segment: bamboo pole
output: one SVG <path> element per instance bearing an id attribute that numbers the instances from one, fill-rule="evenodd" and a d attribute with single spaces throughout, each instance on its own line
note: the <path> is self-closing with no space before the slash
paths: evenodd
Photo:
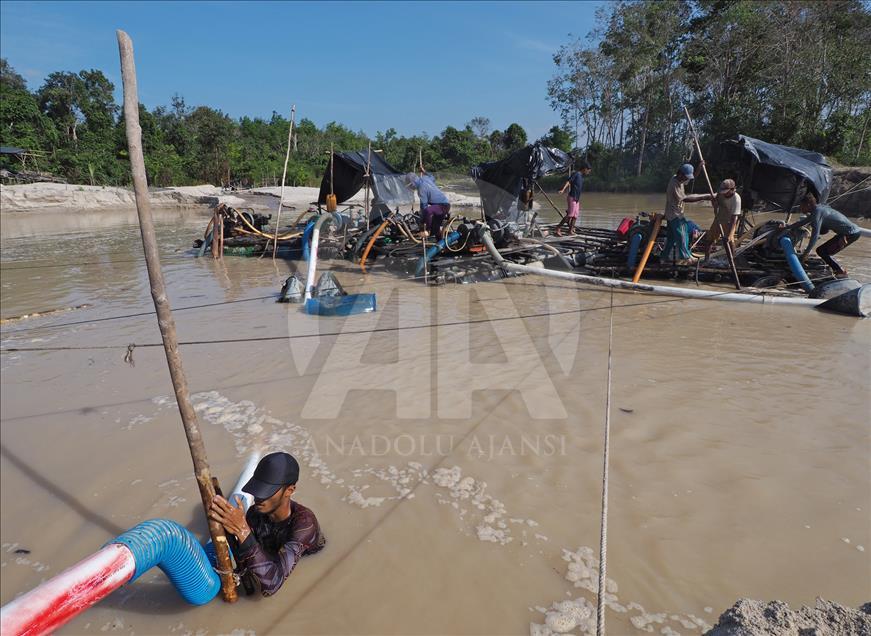
<path id="1" fill-rule="evenodd" d="M 216 550 L 223 599 L 228 602 L 236 602 L 237 598 L 227 539 L 223 528 L 219 523 L 209 519 L 208 512 L 215 494 L 205 448 L 194 409 L 190 397 L 178 347 L 174 321 L 167 296 L 159 257 L 148 195 L 138 111 L 139 103 L 132 40 L 123 30 L 116 30 L 122 69 L 125 125 L 139 221 L 151 291 L 172 382 L 194 467 L 195 475 L 209 527 L 210 534 Z"/>
<path id="2" fill-rule="evenodd" d="M 365 177 L 365 199 L 364 212 L 366 216 L 366 230 L 370 230 L 370 214 L 369 205 L 370 183 L 371 159 L 371 141 L 369 141 L 368 148 L 367 163 Z"/>
<path id="3" fill-rule="evenodd" d="M 645 249 L 634 274 L 632 281 L 634 283 L 638 283 L 651 253 L 657 237 L 658 235 L 663 216 L 656 212 L 651 223 L 651 231 L 646 244 Z"/>
<path id="4" fill-rule="evenodd" d="M 278 241 L 278 236 L 282 206 L 285 189 L 286 173 L 289 160 L 290 150 L 292 140 L 295 112 L 295 103 L 291 109 L 291 114 L 287 148 L 283 171 L 279 203 L 275 228 L 275 235 L 273 241 L 273 248 L 272 259 L 275 261 Z"/>
<path id="5" fill-rule="evenodd" d="M 691 117 L 685 104 L 684 109 L 693 138 L 694 144 L 701 163 L 702 172 L 705 178 L 709 192 L 712 197 L 712 205 L 715 215 L 717 211 L 716 197 L 705 165 L 697 134 Z M 733 277 L 733 281 L 737 289 L 741 289 L 740 281 L 732 252 L 731 247 L 728 243 L 728 237 L 723 236 L 723 241 L 726 248 L 726 253 Z M 721 228 L 721 235 L 723 234 L 722 227 Z"/>

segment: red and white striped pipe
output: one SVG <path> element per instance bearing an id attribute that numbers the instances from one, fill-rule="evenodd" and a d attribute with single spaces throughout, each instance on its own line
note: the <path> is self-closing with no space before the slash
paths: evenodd
<path id="1" fill-rule="evenodd" d="M 20 596 L 0 609 L 0 632 L 4 636 L 35 636 L 50 633 L 105 597 L 131 579 L 136 569 L 135 557 L 126 546 L 119 544 L 110 544 L 27 593 Z"/>

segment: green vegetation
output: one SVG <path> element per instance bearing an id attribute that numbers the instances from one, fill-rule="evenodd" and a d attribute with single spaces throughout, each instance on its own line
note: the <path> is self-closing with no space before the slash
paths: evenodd
<path id="1" fill-rule="evenodd" d="M 588 44 L 579 39 L 568 42 L 554 56 L 555 72 L 548 84 L 547 99 L 562 121 L 540 139 L 564 150 L 583 145 L 595 169 L 586 182 L 591 189 L 624 190 L 660 190 L 677 165 L 693 155 L 683 109 L 686 103 L 694 117 L 708 160 L 715 163 L 719 142 L 740 132 L 770 141 L 819 151 L 846 165 L 871 164 L 871 11 L 861 0 L 811 1 L 680 0 L 640 1 L 623 0 L 604 6 Z M 0 143 L 44 152 L 38 167 L 76 183 L 125 186 L 130 180 L 123 125 L 113 86 L 99 70 L 51 73 L 39 89 L 30 93 L 24 79 L 0 59 Z M 139 107 L 149 182 L 157 186 L 203 183 L 246 186 L 280 182 L 290 121 L 276 112 L 268 119 L 243 117 L 237 121 L 209 106 L 190 107 L 177 95 L 169 106 Z M 530 141 L 521 125 L 512 122 L 504 131 L 491 130 L 490 119 L 477 115 L 461 128 L 449 126 L 436 136 L 401 136 L 392 128 L 371 137 L 333 121 L 320 128 L 308 118 L 297 122 L 287 179 L 289 185 L 317 185 L 331 145 L 338 151 L 365 149 L 370 141 L 396 169 L 414 171 L 421 155 L 426 170 L 465 175 L 473 164 L 502 158 Z M 7 156 L 2 167 L 16 168 Z"/>
<path id="2" fill-rule="evenodd" d="M 578 39 L 561 47 L 554 57 L 557 70 L 547 87 L 550 103 L 577 140 L 584 140 L 594 163 L 594 171 L 587 182 L 593 188 L 624 190 L 660 190 L 677 166 L 693 154 L 683 107 L 686 103 L 699 130 L 706 159 L 715 161 L 720 141 L 742 133 L 769 141 L 818 151 L 848 165 L 871 164 L 871 145 L 867 140 L 871 118 L 871 12 L 861 0 L 814 1 L 664 0 L 655 2 L 620 1 L 608 5 L 598 16 L 594 47 Z"/>
<path id="3" fill-rule="evenodd" d="M 24 79 L 3 60 L 0 69 L 0 144 L 47 152 L 39 161 L 39 169 L 59 175 L 71 182 L 104 185 L 129 185 L 130 179 L 125 136 L 120 110 L 113 97 L 114 87 L 99 70 L 52 73 L 35 93 L 28 92 Z M 157 186 L 184 185 L 202 183 L 245 186 L 280 183 L 289 129 L 289 120 L 275 112 L 270 119 L 243 117 L 237 121 L 210 106 L 188 107 L 182 97 L 174 96 L 169 106 L 160 106 L 150 111 L 140 104 L 140 118 L 149 184 Z M 383 150 L 386 160 L 399 169 L 413 171 L 419 163 L 419 152 L 427 170 L 466 174 L 471 165 L 502 157 L 528 143 L 526 131 L 514 122 L 504 131 L 491 131 L 488 118 L 476 117 L 461 129 L 449 126 L 439 135 L 402 137 L 393 129 L 377 133 L 371 140 L 374 149 Z M 332 144 L 337 152 L 366 148 L 370 140 L 363 132 L 354 132 L 334 121 L 319 129 L 309 118 L 297 121 L 286 181 L 290 185 L 318 185 Z M 550 133 L 565 146 L 567 134 L 556 127 Z M 13 159 L 6 157 L 3 167 L 17 169 Z"/>

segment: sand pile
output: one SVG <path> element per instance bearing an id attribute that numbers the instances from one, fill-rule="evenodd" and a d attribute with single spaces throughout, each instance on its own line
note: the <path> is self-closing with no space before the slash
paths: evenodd
<path id="1" fill-rule="evenodd" d="M 759 635 L 796 636 L 826 636 L 871 634 L 871 603 L 866 603 L 856 610 L 818 598 L 814 608 L 804 606 L 797 610 L 793 610 L 785 603 L 781 601 L 766 602 L 741 598 L 736 604 L 721 615 L 717 624 L 705 636 L 755 636 Z"/>
<path id="2" fill-rule="evenodd" d="M 133 190 L 128 188 L 49 183 L 33 183 L 0 187 L 0 211 L 5 212 L 20 212 L 43 209 L 62 209 L 86 211 L 105 209 L 123 209 L 136 207 Z M 192 186 L 155 189 L 150 192 L 150 200 L 153 207 L 182 207 L 198 205 L 215 205 L 220 202 L 230 205 L 244 205 L 245 201 L 238 197 L 224 195 L 220 189 L 211 185 Z"/>

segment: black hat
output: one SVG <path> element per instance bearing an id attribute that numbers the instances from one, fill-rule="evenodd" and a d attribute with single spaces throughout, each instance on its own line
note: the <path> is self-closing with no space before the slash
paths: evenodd
<path id="1" fill-rule="evenodd" d="M 264 500 L 272 496 L 282 487 L 296 484 L 299 476 L 299 465 L 296 459 L 287 453 L 283 452 L 276 452 L 264 456 L 258 464 L 251 479 L 242 488 L 243 492 L 249 493 L 256 499 Z"/>

